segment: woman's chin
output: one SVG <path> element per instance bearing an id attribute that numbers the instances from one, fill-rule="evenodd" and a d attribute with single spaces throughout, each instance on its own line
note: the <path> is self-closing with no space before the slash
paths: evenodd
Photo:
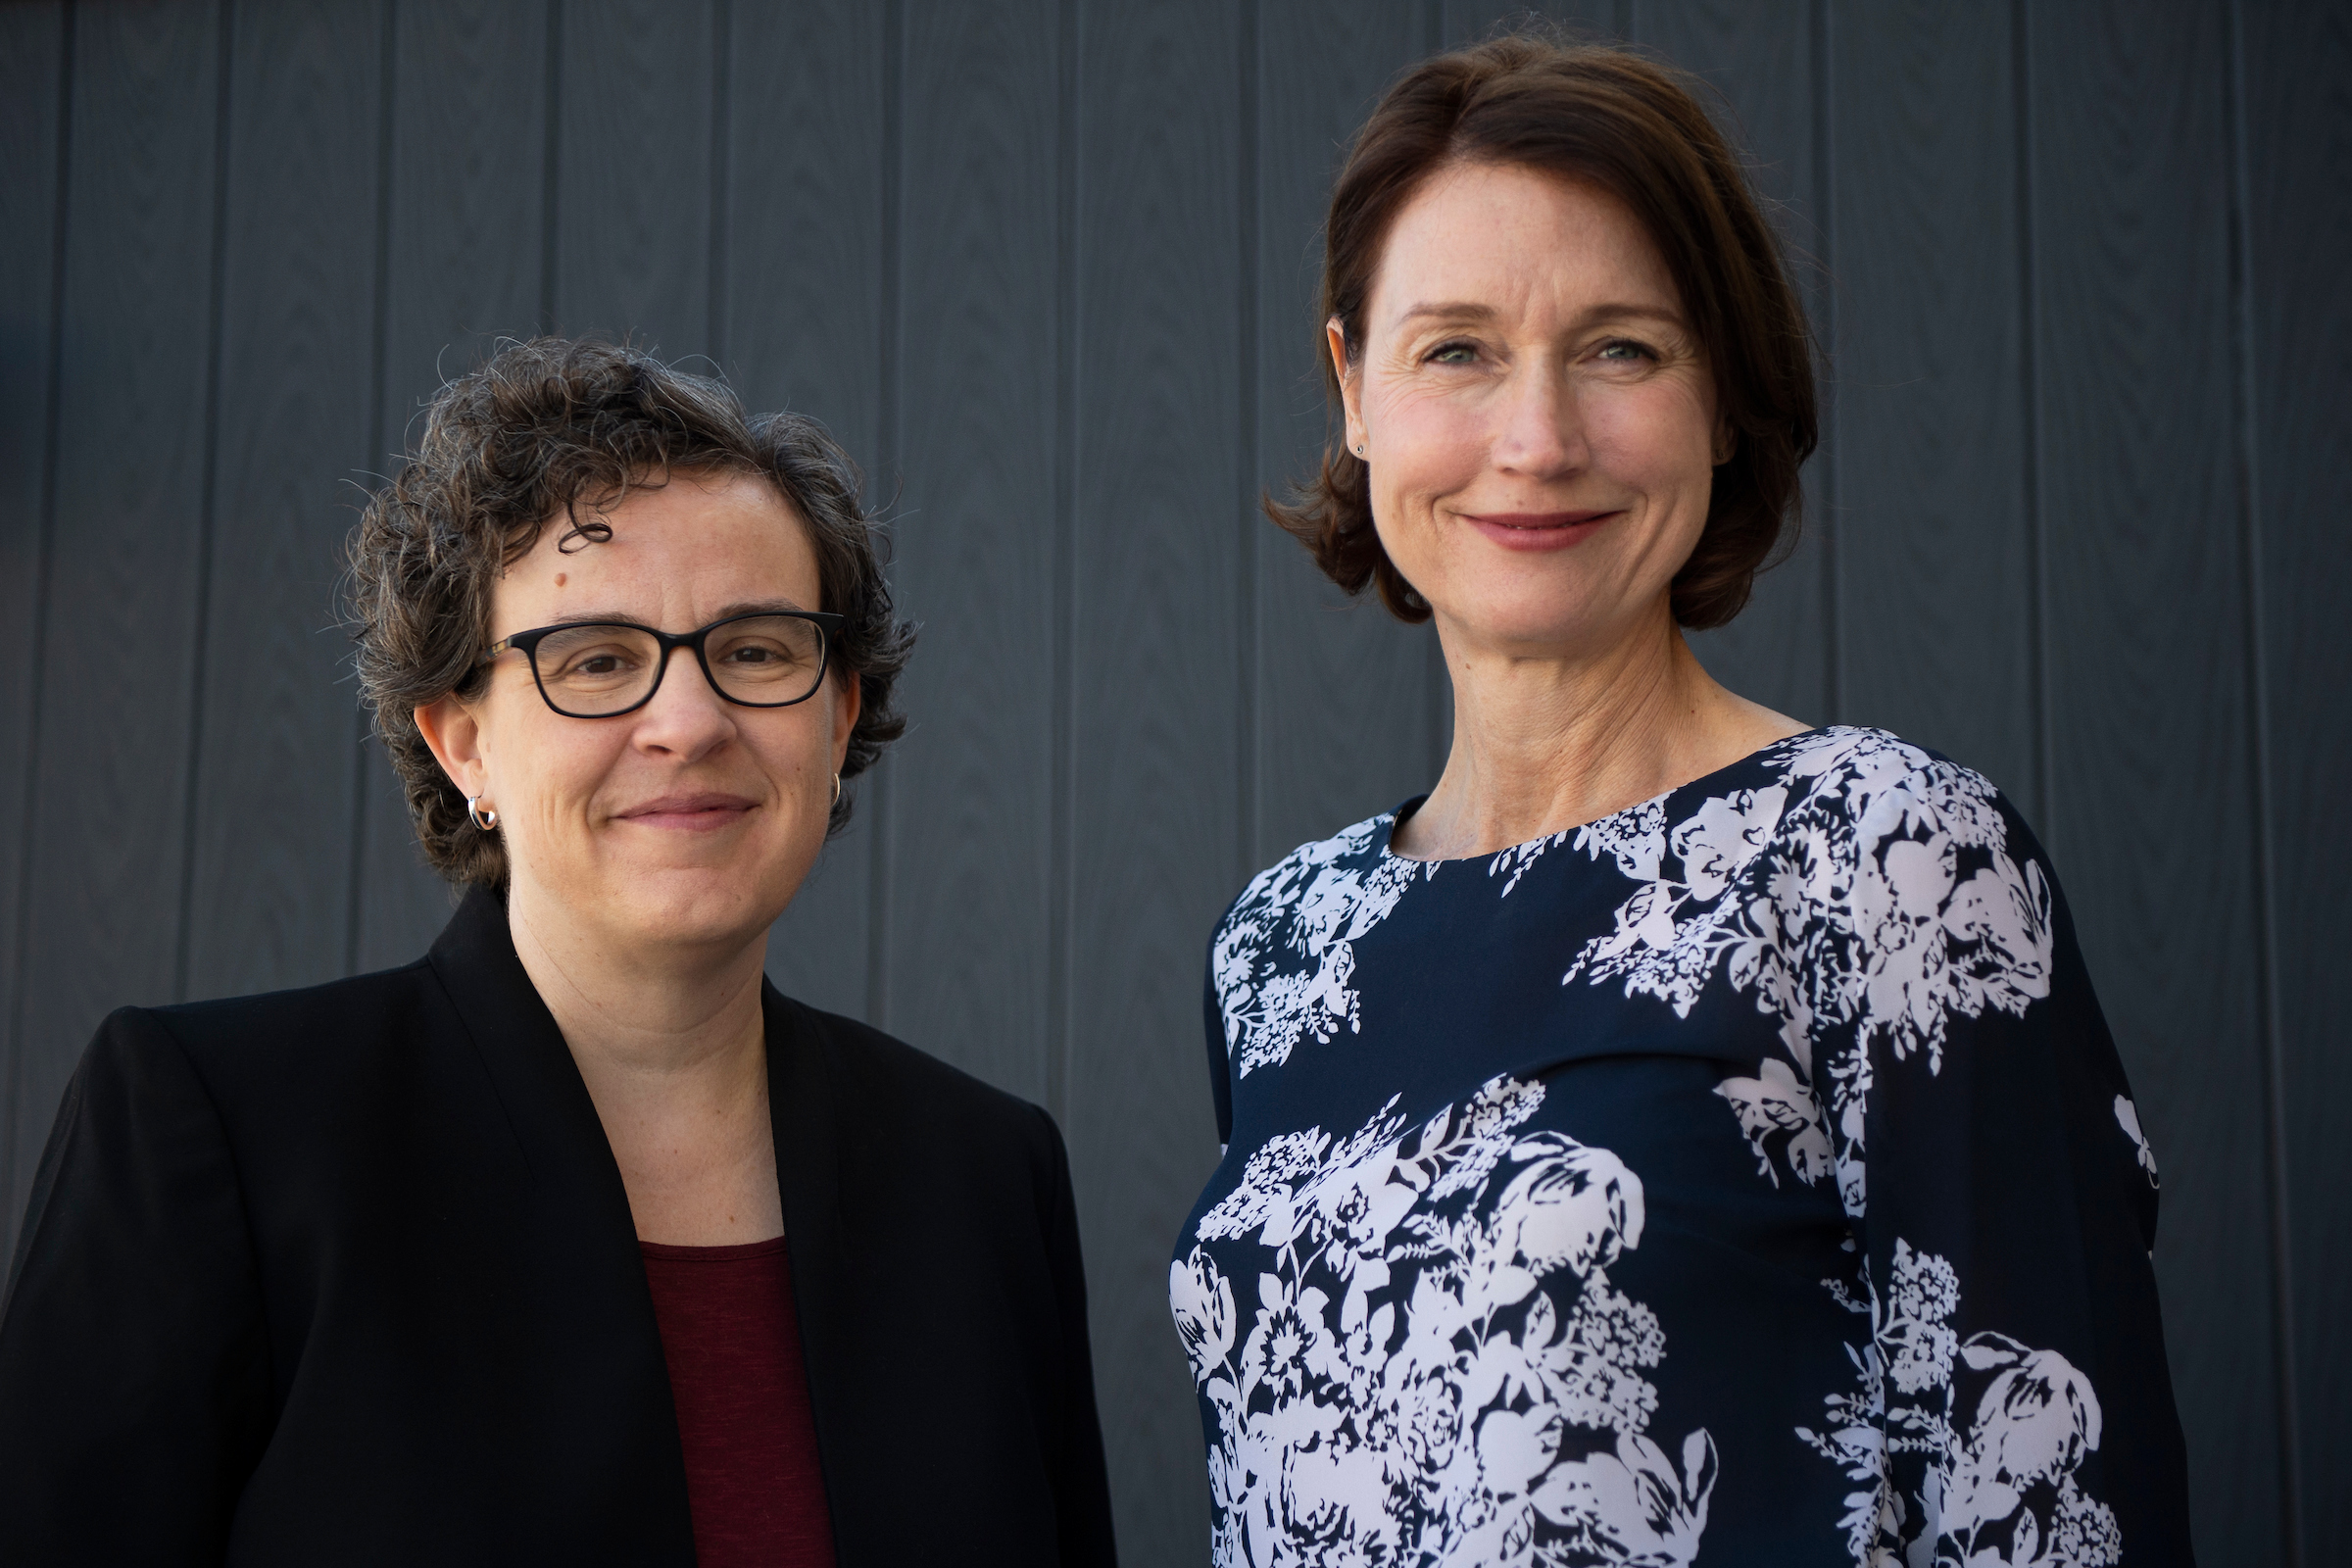
<path id="1" fill-rule="evenodd" d="M 759 939 L 781 912 L 792 891 L 739 861 L 734 864 L 625 864 L 609 867 L 579 899 L 597 924 L 626 932 L 632 941 L 698 948 Z"/>
<path id="2" fill-rule="evenodd" d="M 1479 650 L 1509 658 L 1571 659 L 1593 657 L 1620 643 L 1631 629 L 1619 623 L 1620 617 L 1607 616 L 1554 602 L 1514 607 L 1482 607 L 1482 612 L 1467 618 L 1459 633 L 1465 651 Z"/>

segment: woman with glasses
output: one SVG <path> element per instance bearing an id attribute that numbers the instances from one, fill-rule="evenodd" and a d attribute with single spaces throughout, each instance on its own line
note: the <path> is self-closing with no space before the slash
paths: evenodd
<path id="1" fill-rule="evenodd" d="M 0 1328 L 0 1557 L 29 1563 L 1102 1564 L 1112 1556 L 1071 1189 L 1061 1140 L 1048 1116 L 863 1025 L 793 1003 L 762 980 L 768 932 L 852 807 L 846 788 L 904 728 L 890 699 L 912 634 L 893 613 L 848 461 L 810 420 L 747 416 L 729 391 L 616 347 L 545 339 L 510 347 L 435 400 L 416 458 L 368 506 L 351 549 L 361 685 L 402 779 L 424 856 L 464 896 L 432 952 L 407 968 L 272 996 L 114 1013 L 79 1065 L 40 1169 Z"/>

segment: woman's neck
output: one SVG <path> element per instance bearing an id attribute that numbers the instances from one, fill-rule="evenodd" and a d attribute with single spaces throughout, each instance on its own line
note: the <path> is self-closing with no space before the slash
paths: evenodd
<path id="1" fill-rule="evenodd" d="M 509 917 L 517 956 L 571 1051 L 618 1163 L 640 1239 L 685 1245 L 715 1245 L 765 1240 L 783 1229 L 769 1111 L 761 980 L 763 940 L 722 953 L 655 948 L 614 940 L 517 876 L 509 901 Z"/>
<path id="2" fill-rule="evenodd" d="M 1454 700 L 1454 732 L 1446 770 L 1424 805 L 1396 830 L 1394 850 L 1415 859 L 1443 859 L 1478 856 L 1581 825 L 1697 778 L 1807 726 L 1732 694 L 1707 674 L 1661 605 L 1657 615 L 1635 633 L 1594 654 L 1536 656 L 1464 647 L 1466 637 L 1445 638 Z"/>

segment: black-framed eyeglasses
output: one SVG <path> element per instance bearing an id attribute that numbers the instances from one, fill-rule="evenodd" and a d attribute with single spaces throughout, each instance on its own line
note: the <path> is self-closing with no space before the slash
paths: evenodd
<path id="1" fill-rule="evenodd" d="M 617 716 L 639 710 L 656 696 L 675 649 L 691 648 L 712 689 L 729 703 L 752 708 L 781 708 L 801 703 L 816 693 L 826 673 L 831 642 L 845 622 L 837 613 L 793 611 L 747 613 L 725 617 L 690 632 L 676 635 L 629 622 L 578 622 L 545 626 L 514 633 L 492 645 L 481 662 L 488 663 L 510 648 L 524 654 L 543 701 L 560 715 L 587 718 Z"/>

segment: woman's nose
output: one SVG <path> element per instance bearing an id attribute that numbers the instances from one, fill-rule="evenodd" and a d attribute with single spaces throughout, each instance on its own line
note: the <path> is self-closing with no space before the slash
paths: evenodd
<path id="1" fill-rule="evenodd" d="M 1500 422 L 1493 454 L 1496 467 L 1538 478 L 1551 478 L 1584 466 L 1587 456 L 1584 430 L 1576 400 L 1555 366 L 1531 365 L 1516 371 L 1504 389 Z"/>
<path id="2" fill-rule="evenodd" d="M 668 662 L 653 698 L 640 712 L 635 740 L 639 746 L 678 753 L 688 757 L 698 756 L 732 733 L 735 722 L 729 704 L 716 692 L 691 648 L 679 647 L 666 652 Z"/>

